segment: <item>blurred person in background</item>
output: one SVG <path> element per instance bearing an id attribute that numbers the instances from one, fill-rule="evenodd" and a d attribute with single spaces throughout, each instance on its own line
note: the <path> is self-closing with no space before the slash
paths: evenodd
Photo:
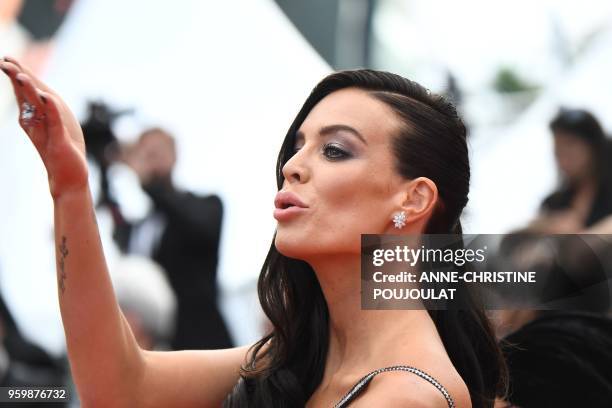
<path id="1" fill-rule="evenodd" d="M 513 232 L 504 238 L 502 245 L 518 270 L 538 270 L 542 272 L 540 288 L 531 294 L 541 303 L 555 305 L 556 310 L 519 309 L 499 311 L 496 320 L 496 330 L 508 364 L 510 387 L 505 400 L 499 400 L 495 407 L 609 407 L 612 401 L 612 321 L 610 317 L 610 266 L 612 262 L 612 243 L 609 235 L 589 235 L 594 234 L 612 234 L 612 172 L 610 166 L 612 155 L 611 145 L 597 119 L 588 111 L 561 109 L 549 125 L 554 137 L 555 154 L 560 176 L 560 186 L 542 202 L 540 216 L 525 228 Z"/>
<path id="2" fill-rule="evenodd" d="M 608 140 L 598 120 L 589 111 L 574 109 L 570 110 L 562 108 L 549 124 L 553 135 L 555 156 L 559 171 L 560 181 L 557 189 L 543 200 L 539 217 L 530 223 L 528 229 L 534 232 L 555 233 L 576 233 L 593 226 L 600 222 L 606 222 L 606 217 L 612 215 L 612 142 Z"/>
<path id="3" fill-rule="evenodd" d="M 504 238 L 506 256 L 514 262 L 519 270 L 526 270 L 537 265 L 542 269 L 543 293 L 533 294 L 543 303 L 554 301 L 563 303 L 565 310 L 582 310 L 602 314 L 610 313 L 610 298 L 607 282 L 611 279 L 608 254 L 612 244 L 604 236 L 591 246 L 585 245 L 586 238 L 568 236 L 548 237 L 541 234 L 612 234 L 612 141 L 607 138 L 599 122 L 589 111 L 561 108 L 549 124 L 554 140 L 555 156 L 559 173 L 559 187 L 542 201 L 539 216 L 525 227 L 513 231 Z M 503 335 L 518 329 L 530 321 L 541 315 L 541 311 L 524 308 L 496 312 L 496 325 L 498 334 Z M 552 246 L 537 244 L 544 241 L 550 242 Z"/>
<path id="4" fill-rule="evenodd" d="M 117 110 L 101 101 L 90 101 L 88 105 L 88 116 L 81 124 L 87 149 L 87 156 L 100 172 L 96 184 L 97 210 L 107 210 L 111 221 L 110 232 L 121 253 L 125 255 L 140 255 L 153 260 L 165 271 L 178 302 L 176 330 L 171 342 L 171 349 L 213 349 L 230 347 L 232 343 L 228 330 L 217 306 L 217 294 L 216 277 L 222 217 L 222 203 L 217 195 L 201 196 L 177 190 L 172 181 L 172 174 L 177 158 L 174 138 L 165 130 L 154 127 L 143 132 L 135 144 L 121 144 L 113 131 L 113 125 L 120 116 L 133 113 L 132 109 Z M 205 319 L 198 318 L 203 313 L 207 314 Z"/>
<path id="5" fill-rule="evenodd" d="M 221 200 L 217 195 L 200 196 L 189 192 L 179 191 L 172 182 L 172 174 L 177 158 L 174 138 L 166 131 L 160 128 L 152 128 L 143 132 L 135 145 L 126 149 L 123 162 L 135 172 L 143 190 L 153 203 L 152 211 L 138 222 L 117 223 L 114 235 L 120 248 L 127 254 L 136 254 L 149 257 L 159 264 L 165 272 L 178 301 L 176 332 L 171 344 L 172 349 L 216 349 L 232 347 L 230 335 L 217 304 L 217 268 L 223 209 Z M 120 216 L 117 220 L 128 219 Z"/>

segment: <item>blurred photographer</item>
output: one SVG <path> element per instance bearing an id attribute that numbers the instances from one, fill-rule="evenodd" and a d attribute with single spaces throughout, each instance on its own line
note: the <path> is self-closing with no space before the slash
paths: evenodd
<path id="1" fill-rule="evenodd" d="M 223 206 L 217 195 L 201 196 L 177 190 L 172 181 L 172 172 L 176 163 L 176 148 L 174 139 L 170 133 L 160 128 L 149 129 L 142 133 L 136 143 L 130 146 L 120 146 L 111 131 L 110 123 L 118 114 L 106 114 L 107 127 L 91 126 L 94 121 L 88 120 L 89 126 L 84 126 L 86 143 L 91 141 L 94 158 L 102 170 L 102 186 L 101 202 L 111 208 L 114 224 L 114 238 L 123 253 L 145 256 L 157 262 L 164 270 L 177 299 L 177 318 L 175 335 L 171 342 L 171 349 L 208 349 L 227 348 L 232 346 L 230 336 L 217 306 L 217 291 L 216 278 Z M 130 200 L 120 196 L 124 189 L 114 188 L 114 179 L 121 173 L 125 174 L 127 170 L 137 177 L 138 183 L 151 202 L 144 218 L 129 215 Z M 94 129 L 92 141 L 88 135 L 87 129 Z"/>

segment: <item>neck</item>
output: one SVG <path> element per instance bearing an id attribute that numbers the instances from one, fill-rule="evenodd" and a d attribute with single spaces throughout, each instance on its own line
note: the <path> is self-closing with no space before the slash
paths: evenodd
<path id="1" fill-rule="evenodd" d="M 400 364 L 399 356 L 407 354 L 400 351 L 414 349 L 415 343 L 424 341 L 440 340 L 434 324 L 426 310 L 361 310 L 361 292 L 360 255 L 339 256 L 335 255 L 328 258 L 310 262 L 317 276 L 328 306 L 330 321 L 330 338 L 325 378 L 339 371 L 346 372 L 363 372 L 367 367 L 384 360 L 388 357 L 389 361 L 382 364 Z"/>
<path id="2" fill-rule="evenodd" d="M 596 179 L 590 177 L 584 179 L 576 185 L 575 190 L 572 201 L 572 206 L 576 210 L 582 213 L 586 216 L 588 211 L 589 210 L 597 192 L 598 183 Z"/>

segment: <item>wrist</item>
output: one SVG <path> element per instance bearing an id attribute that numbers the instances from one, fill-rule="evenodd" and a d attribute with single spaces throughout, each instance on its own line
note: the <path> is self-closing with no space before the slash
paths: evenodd
<path id="1" fill-rule="evenodd" d="M 88 202 L 93 203 L 92 195 L 88 184 L 84 184 L 84 185 L 68 189 L 54 194 L 52 192 L 52 198 L 55 205 L 59 205 L 70 202 L 83 202 L 83 200 Z"/>
<path id="2" fill-rule="evenodd" d="M 50 193 L 53 200 L 58 199 L 67 194 L 89 192 L 89 171 L 86 167 L 82 169 L 67 169 L 65 168 L 53 171 L 53 175 L 52 176 L 48 169 L 48 180 Z"/>

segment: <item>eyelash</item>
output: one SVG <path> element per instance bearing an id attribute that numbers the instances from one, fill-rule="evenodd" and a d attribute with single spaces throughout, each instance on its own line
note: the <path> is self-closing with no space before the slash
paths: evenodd
<path id="1" fill-rule="evenodd" d="M 322 153 L 330 160 L 340 160 L 351 157 L 351 154 L 347 152 L 341 148 L 337 145 L 332 143 L 328 143 L 322 146 Z M 292 154 L 296 154 L 301 148 L 295 148 Z M 337 154 L 333 155 L 326 154 L 333 150 Z"/>
<path id="2" fill-rule="evenodd" d="M 350 157 L 350 154 L 338 146 L 331 143 L 324 145 L 322 150 L 324 155 L 329 159 L 332 160 L 342 160 L 342 159 Z M 334 151 L 340 155 L 332 156 L 325 154 L 330 151 Z"/>

